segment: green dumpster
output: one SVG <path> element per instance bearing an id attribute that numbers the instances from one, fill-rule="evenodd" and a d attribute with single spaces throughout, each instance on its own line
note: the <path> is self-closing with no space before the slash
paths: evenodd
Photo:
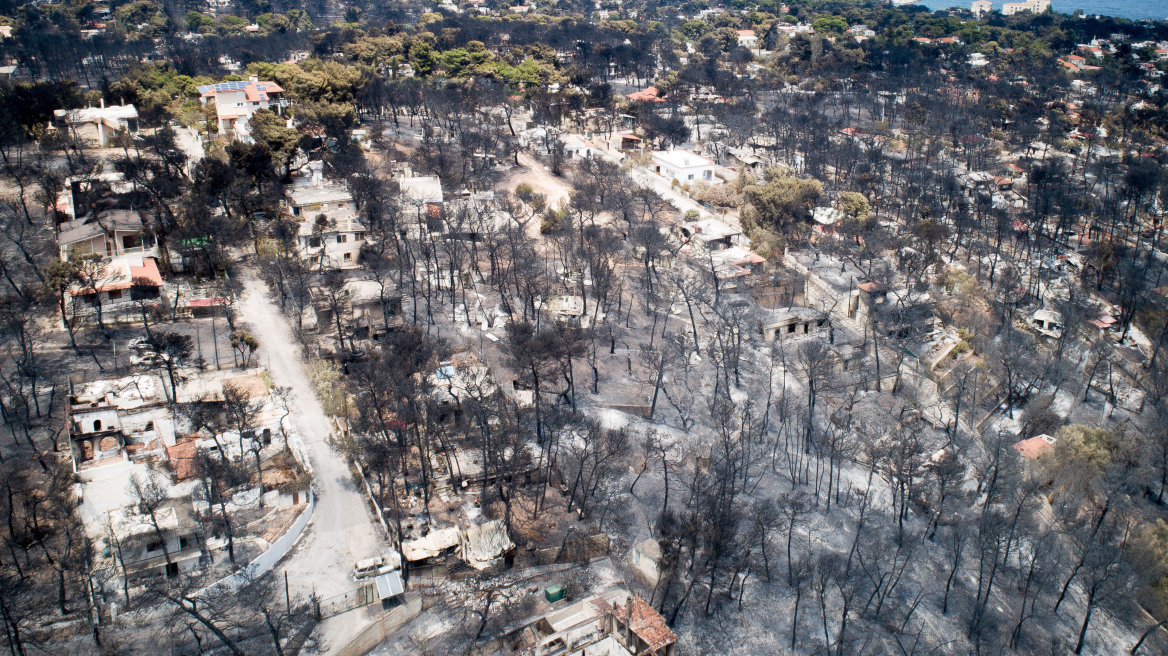
<path id="1" fill-rule="evenodd" d="M 564 599 L 566 595 L 566 589 L 564 585 L 560 584 L 552 585 L 545 588 L 545 599 L 550 603 L 555 603 Z"/>

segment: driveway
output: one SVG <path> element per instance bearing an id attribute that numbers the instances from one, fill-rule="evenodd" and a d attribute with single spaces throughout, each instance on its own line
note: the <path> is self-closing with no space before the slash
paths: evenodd
<path id="1" fill-rule="evenodd" d="M 176 144 L 188 157 L 187 168 L 189 173 L 193 172 L 195 165 L 206 155 L 199 134 L 192 129 L 181 125 L 174 125 L 176 140 Z"/>
<path id="2" fill-rule="evenodd" d="M 352 576 L 353 563 L 386 551 L 387 545 L 352 478 L 346 460 L 329 445 L 330 423 L 317 398 L 306 372 L 300 348 L 286 318 L 272 301 L 268 287 L 250 268 L 242 272 L 243 293 L 240 300 L 239 317 L 260 343 L 259 355 L 276 385 L 291 386 L 294 396 L 290 417 L 308 452 L 313 469 L 317 503 L 314 513 L 299 541 L 285 560 L 271 574 L 281 578 L 287 573 L 291 591 L 305 597 L 314 592 L 323 599 L 354 590 L 358 585 Z M 369 620 L 366 610 L 354 610 L 326 620 L 317 629 L 318 636 L 331 653 L 348 642 Z"/>

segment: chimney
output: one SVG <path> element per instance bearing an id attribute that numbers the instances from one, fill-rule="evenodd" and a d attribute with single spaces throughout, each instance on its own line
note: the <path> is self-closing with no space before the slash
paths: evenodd
<path id="1" fill-rule="evenodd" d="M 105 107 L 104 101 L 104 97 L 102 97 L 100 101 L 100 105 L 101 109 L 104 109 Z"/>
<path id="2" fill-rule="evenodd" d="M 625 622 L 626 634 L 626 646 L 633 648 L 635 648 L 633 641 L 633 634 L 631 626 L 632 614 L 632 597 L 630 596 L 626 598 L 626 618 Z"/>

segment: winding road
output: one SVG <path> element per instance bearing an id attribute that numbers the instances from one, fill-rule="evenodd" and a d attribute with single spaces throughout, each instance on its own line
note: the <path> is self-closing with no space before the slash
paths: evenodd
<path id="1" fill-rule="evenodd" d="M 282 579 L 286 572 L 292 593 L 306 597 L 314 592 L 323 599 L 351 591 L 359 586 L 352 577 L 353 563 L 386 551 L 387 545 L 352 479 L 346 460 L 329 445 L 331 426 L 308 377 L 300 347 L 286 318 L 271 299 L 269 287 L 249 268 L 242 272 L 241 279 L 244 290 L 239 302 L 238 316 L 260 343 L 259 355 L 276 385 L 289 386 L 294 390 L 290 417 L 308 452 L 313 469 L 317 503 L 314 513 L 301 537 L 288 556 L 271 573 Z M 321 623 L 315 633 L 324 651 L 334 652 L 349 641 L 369 620 L 368 608 L 338 615 Z"/>

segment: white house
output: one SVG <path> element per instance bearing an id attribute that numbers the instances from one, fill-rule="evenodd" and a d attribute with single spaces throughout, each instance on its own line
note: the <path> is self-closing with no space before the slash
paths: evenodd
<path id="1" fill-rule="evenodd" d="M 280 113 L 289 103 L 283 96 L 284 91 L 276 82 L 260 81 L 253 75 L 248 82 L 235 81 L 197 87 L 201 95 L 200 101 L 205 105 L 209 101 L 214 101 L 217 113 L 219 133 L 223 135 L 231 134 L 233 138 L 248 142 L 251 138 L 248 122 L 255 112 L 261 109 L 266 109 Z"/>
<path id="2" fill-rule="evenodd" d="M 577 134 L 569 134 L 560 138 L 564 145 L 564 154 L 568 159 L 583 158 L 590 158 L 599 151 L 596 146 L 590 141 L 582 136 Z"/>
<path id="3" fill-rule="evenodd" d="M 361 248 L 366 240 L 366 229 L 354 212 L 344 209 L 339 209 L 307 218 L 301 222 L 298 235 L 300 256 L 315 265 L 319 265 L 324 268 L 340 270 L 352 269 L 358 266 Z"/>
<path id="4" fill-rule="evenodd" d="M 737 30 L 737 44 L 741 47 L 753 50 L 758 47 L 758 38 L 754 30 Z"/>
<path id="5" fill-rule="evenodd" d="M 974 0 L 971 5 L 971 12 L 975 18 L 980 18 L 981 16 L 989 14 L 992 10 L 992 2 L 989 0 Z"/>
<path id="6" fill-rule="evenodd" d="M 127 132 L 131 134 L 138 134 L 138 113 L 134 105 L 116 105 L 106 106 L 103 98 L 99 108 L 92 107 L 70 110 L 58 110 L 54 112 L 58 119 L 67 125 L 73 137 L 103 147 L 107 146 L 111 136 L 118 132 Z"/>
<path id="7" fill-rule="evenodd" d="M 129 506 L 109 511 L 109 527 L 113 532 L 107 539 L 117 545 L 119 562 L 131 579 L 164 575 L 169 578 L 176 576 L 181 572 L 193 572 L 203 566 L 205 545 L 200 538 L 201 527 L 187 499 L 167 499 L 161 508 L 155 511 L 153 519 L 148 515 L 138 513 L 136 508 Z"/>
<path id="8" fill-rule="evenodd" d="M 298 179 L 288 192 L 287 201 L 289 212 L 295 220 L 299 221 L 298 250 L 300 257 L 319 267 L 340 270 L 357 268 L 361 249 L 366 240 L 366 229 L 357 216 L 357 207 L 352 194 L 344 183 L 326 183 L 321 176 L 320 167 L 314 167 L 310 177 Z"/>
<path id="9" fill-rule="evenodd" d="M 722 180 L 714 175 L 716 166 L 713 161 L 686 150 L 676 149 L 667 151 L 653 151 L 652 156 L 652 166 L 655 173 L 670 180 L 677 180 L 684 184 L 688 184 L 698 180 L 702 180 L 714 185 L 722 184 Z"/>

